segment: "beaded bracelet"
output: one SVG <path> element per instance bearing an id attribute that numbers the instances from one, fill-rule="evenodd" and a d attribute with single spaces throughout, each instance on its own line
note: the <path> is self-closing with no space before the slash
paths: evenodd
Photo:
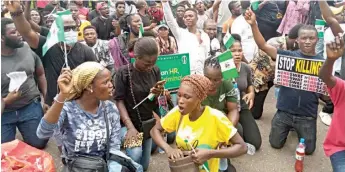
<path id="1" fill-rule="evenodd" d="M 15 17 L 19 16 L 23 14 L 23 10 L 21 9 L 15 12 L 10 12 L 11 17 Z"/>
<path id="2" fill-rule="evenodd" d="M 58 103 L 63 104 L 66 102 L 66 99 L 62 102 L 57 99 L 58 95 L 57 94 L 54 98 L 54 101 Z"/>

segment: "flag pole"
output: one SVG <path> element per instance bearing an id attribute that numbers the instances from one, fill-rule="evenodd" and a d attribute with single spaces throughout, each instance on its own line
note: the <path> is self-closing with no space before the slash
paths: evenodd
<path id="1" fill-rule="evenodd" d="M 66 43 L 64 41 L 64 50 L 65 60 L 66 68 L 69 68 L 68 62 L 67 55 Z"/>

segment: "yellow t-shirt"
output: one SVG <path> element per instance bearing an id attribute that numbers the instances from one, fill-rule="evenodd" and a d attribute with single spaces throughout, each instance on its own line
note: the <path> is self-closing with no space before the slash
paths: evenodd
<path id="1" fill-rule="evenodd" d="M 78 35 L 78 41 L 84 41 L 83 33 L 84 29 L 86 26 L 90 26 L 91 24 L 89 21 L 85 20 L 81 20 L 81 24 L 79 28 Z"/>
<path id="2" fill-rule="evenodd" d="M 178 148 L 184 151 L 191 151 L 191 144 L 194 148 L 205 149 L 216 149 L 219 143 L 224 143 L 229 144 L 229 140 L 237 133 L 237 129 L 233 127 L 233 125 L 227 117 L 220 111 L 212 108 L 207 105 L 202 115 L 195 121 L 189 121 L 189 114 L 183 116 L 179 129 L 177 133 L 176 141 Z M 181 115 L 177 106 L 164 117 L 160 121 L 163 128 L 167 133 L 173 132 L 177 130 Z M 218 172 L 219 168 L 219 158 L 215 158 L 208 160 L 205 164 L 208 169 L 210 169 L 210 172 Z M 204 172 L 204 169 L 200 169 L 200 171 Z M 189 142 L 185 143 L 186 138 Z"/>

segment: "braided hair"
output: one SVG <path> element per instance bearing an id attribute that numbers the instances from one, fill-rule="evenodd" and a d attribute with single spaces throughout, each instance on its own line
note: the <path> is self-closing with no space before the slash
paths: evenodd
<path id="1" fill-rule="evenodd" d="M 204 65 L 204 69 L 207 67 L 211 67 L 216 69 L 220 69 L 221 68 L 218 58 L 217 59 L 216 55 L 213 55 L 211 56 L 205 60 Z"/>

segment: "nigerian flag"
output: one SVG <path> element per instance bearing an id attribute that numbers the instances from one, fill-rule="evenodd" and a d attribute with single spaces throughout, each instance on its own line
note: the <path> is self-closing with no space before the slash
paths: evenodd
<path id="1" fill-rule="evenodd" d="M 258 9 L 260 1 L 261 0 L 250 0 L 250 4 L 252 7 L 252 8 L 254 11 Z"/>
<path id="2" fill-rule="evenodd" d="M 231 52 L 228 50 L 221 54 L 217 57 L 220 64 L 222 73 L 223 79 L 227 80 L 231 78 L 237 78 L 239 76 L 235 65 L 233 59 Z"/>
<path id="3" fill-rule="evenodd" d="M 144 24 L 141 24 L 139 30 L 139 38 L 143 37 L 144 30 L 143 25 Z"/>
<path id="4" fill-rule="evenodd" d="M 235 40 L 229 32 L 227 32 L 223 39 L 223 42 L 226 49 L 229 49 L 231 46 L 235 41 Z"/>
<path id="5" fill-rule="evenodd" d="M 72 13 L 68 10 L 66 11 L 56 13 L 58 14 L 53 14 L 55 17 L 55 19 L 51 27 L 47 36 L 45 44 L 43 46 L 43 57 L 49 49 L 54 45 L 59 42 L 61 42 L 65 41 L 64 32 L 64 27 L 63 20 L 61 16 L 64 15 L 68 15 Z"/>

